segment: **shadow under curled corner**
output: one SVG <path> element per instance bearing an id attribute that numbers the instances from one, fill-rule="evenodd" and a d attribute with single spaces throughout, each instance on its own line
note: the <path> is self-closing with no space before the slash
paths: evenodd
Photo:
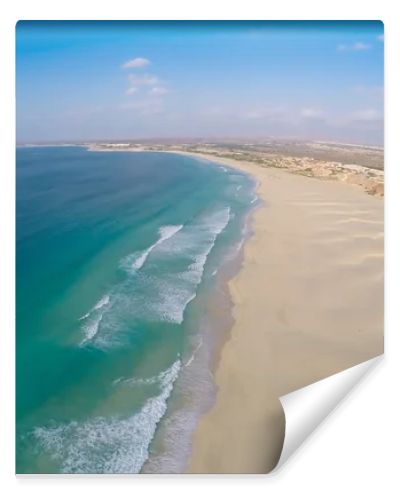
<path id="1" fill-rule="evenodd" d="M 285 436 L 279 461 L 271 473 L 278 472 L 281 468 L 303 443 L 334 409 L 363 378 L 383 360 L 383 354 L 374 358 L 290 393 L 279 398 L 283 408 L 285 417 Z"/>

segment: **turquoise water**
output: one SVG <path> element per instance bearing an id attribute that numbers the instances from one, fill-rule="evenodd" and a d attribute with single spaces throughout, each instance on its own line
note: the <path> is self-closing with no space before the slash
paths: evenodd
<path id="1" fill-rule="evenodd" d="M 199 415 L 211 403 L 214 390 L 209 362 L 218 340 L 218 317 L 229 313 L 220 285 L 223 266 L 236 256 L 244 236 L 246 218 L 254 200 L 254 181 L 244 174 L 209 162 L 181 155 L 165 153 L 91 152 L 79 147 L 17 147 L 17 340 L 17 398 L 17 473 L 102 473 L 181 472 L 190 451 L 190 439 Z"/>

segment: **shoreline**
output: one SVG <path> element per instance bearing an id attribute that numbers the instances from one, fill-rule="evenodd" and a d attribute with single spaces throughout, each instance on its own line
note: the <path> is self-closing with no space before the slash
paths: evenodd
<path id="1" fill-rule="evenodd" d="M 233 303 L 229 283 L 241 269 L 243 262 L 243 253 L 245 244 L 252 235 L 251 220 L 256 206 L 251 203 L 246 209 L 241 225 L 241 231 L 236 233 L 235 241 L 224 247 L 226 251 L 218 258 L 218 268 L 203 281 L 208 281 L 197 294 L 197 308 L 201 308 L 205 315 L 197 326 L 197 332 L 201 332 L 201 340 L 194 349 L 188 362 L 184 363 L 174 387 L 174 394 L 168 402 L 168 409 L 159 425 L 155 437 L 156 451 L 143 465 L 140 473 L 184 473 L 190 460 L 192 445 L 192 437 L 202 417 L 214 407 L 217 388 L 215 384 L 214 374 L 218 366 L 223 347 L 229 339 L 234 320 L 232 313 Z M 189 399 L 182 405 L 182 394 L 188 396 L 192 392 L 193 399 Z M 176 447 L 173 443 L 178 431 L 180 436 Z M 256 185 L 252 177 L 252 193 L 255 193 Z M 220 168 L 221 164 L 213 162 L 213 168 Z M 211 276 L 214 276 L 214 284 L 209 282 Z M 186 414 L 187 422 L 180 417 Z"/>
<path id="2" fill-rule="evenodd" d="M 227 282 L 232 302 L 233 326 L 220 350 L 213 374 L 218 390 L 215 406 L 201 417 L 194 434 L 191 457 L 187 469 L 188 473 L 264 473 L 272 471 L 279 459 L 284 437 L 284 416 L 278 397 L 383 353 L 383 201 L 360 190 L 358 186 L 301 176 L 271 168 L 262 168 L 250 163 L 179 151 L 174 153 L 191 155 L 246 172 L 257 180 L 256 192 L 262 203 L 249 213 L 251 234 L 244 244 L 242 261 L 237 274 Z M 336 259 L 335 252 L 324 252 L 323 247 L 336 239 L 340 249 L 350 261 Z M 296 251 L 302 254 L 300 259 L 308 268 L 296 277 L 300 262 L 295 262 Z M 295 206 L 288 208 L 292 196 L 300 198 Z M 354 288 L 365 291 L 361 297 L 354 297 Z M 360 242 L 353 240 L 354 231 L 360 232 Z M 326 230 L 326 217 L 330 223 L 332 234 Z M 320 264 L 317 272 L 312 265 L 316 260 Z M 315 243 L 320 243 L 321 249 L 314 249 Z M 322 290 L 325 300 L 318 300 Z M 261 276 L 266 282 L 257 284 Z M 310 307 L 310 300 L 316 303 Z"/>
<path id="3" fill-rule="evenodd" d="M 334 179 L 323 179 L 301 175 L 278 168 L 258 166 L 252 162 L 218 157 L 201 153 L 167 150 L 162 152 L 191 156 L 245 172 L 258 182 L 255 190 L 261 203 L 249 212 L 250 233 L 243 246 L 237 273 L 226 282 L 232 304 L 231 313 L 233 325 L 224 337 L 215 354 L 216 361 L 211 368 L 217 393 L 214 405 L 200 417 L 194 430 L 190 458 L 185 471 L 191 473 L 264 473 L 272 471 L 279 459 L 284 437 L 284 416 L 278 397 L 381 354 L 383 350 L 383 199 L 364 192 L 359 186 Z"/>

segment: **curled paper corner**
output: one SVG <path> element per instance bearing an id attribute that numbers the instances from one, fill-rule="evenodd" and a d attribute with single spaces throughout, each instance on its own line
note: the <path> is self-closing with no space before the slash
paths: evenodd
<path id="1" fill-rule="evenodd" d="M 289 459 L 308 437 L 324 420 L 363 377 L 383 359 L 383 354 L 367 361 L 290 393 L 279 398 L 285 414 L 285 437 L 280 458 L 273 472 L 281 468 L 284 463 Z"/>

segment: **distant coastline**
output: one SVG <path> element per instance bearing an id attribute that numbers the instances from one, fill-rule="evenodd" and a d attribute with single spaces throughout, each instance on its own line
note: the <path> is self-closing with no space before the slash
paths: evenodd
<path id="1" fill-rule="evenodd" d="M 245 162 L 251 165 L 267 168 L 276 168 L 299 175 L 327 180 L 336 180 L 349 184 L 359 186 L 369 194 L 380 197 L 384 195 L 384 161 L 383 150 L 366 146 L 343 145 L 334 143 L 279 142 L 246 144 L 238 143 L 229 144 L 221 143 L 179 144 L 163 144 L 93 143 L 85 146 L 91 151 L 124 151 L 128 152 L 151 151 L 183 153 L 198 155 L 213 161 L 230 162 Z"/>

